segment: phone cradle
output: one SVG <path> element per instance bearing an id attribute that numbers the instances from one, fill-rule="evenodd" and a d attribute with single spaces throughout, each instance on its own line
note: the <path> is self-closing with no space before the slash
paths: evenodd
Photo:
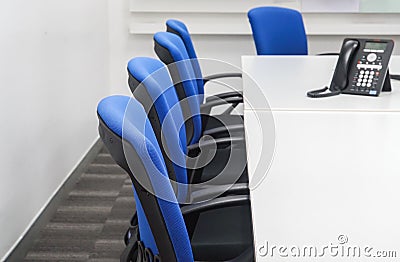
<path id="1" fill-rule="evenodd" d="M 391 84 L 389 69 L 388 68 L 387 72 L 384 82 L 382 89 L 382 92 L 390 92 L 392 91 Z"/>

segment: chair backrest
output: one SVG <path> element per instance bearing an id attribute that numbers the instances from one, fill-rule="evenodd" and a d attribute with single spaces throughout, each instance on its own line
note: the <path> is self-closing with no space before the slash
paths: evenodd
<path id="1" fill-rule="evenodd" d="M 167 32 L 173 33 L 179 36 L 182 40 L 186 48 L 186 50 L 191 61 L 196 78 L 198 91 L 199 94 L 204 95 L 204 84 L 201 69 L 196 52 L 190 35 L 189 31 L 186 26 L 183 22 L 175 19 L 170 19 L 166 21 Z"/>
<path id="2" fill-rule="evenodd" d="M 131 59 L 128 63 L 128 70 L 131 80 L 137 82 L 133 95 L 144 107 L 156 136 L 157 141 L 162 153 L 167 169 L 169 177 L 176 182 L 186 185 L 188 182 L 186 167 L 187 144 L 185 126 L 182 110 L 173 84 L 167 68 L 162 62 L 156 59 L 147 57 L 138 57 Z M 187 188 L 183 186 L 178 186 L 174 188 L 177 194 L 178 199 L 183 201 L 187 195 Z"/>
<path id="3" fill-rule="evenodd" d="M 248 16 L 250 23 L 256 48 L 258 55 L 308 55 L 307 39 L 304 27 L 302 16 L 298 11 L 286 8 L 278 7 L 258 7 L 248 11 Z"/>
<path id="4" fill-rule="evenodd" d="M 203 99 L 203 95 L 198 93 L 196 78 L 192 65 L 184 44 L 181 38 L 173 33 L 165 32 L 157 32 L 154 36 L 155 51 L 160 60 L 167 64 L 179 99 L 181 102 L 182 109 L 186 123 L 187 136 L 191 137 L 190 144 L 197 143 L 201 137 L 202 131 L 202 124 L 200 112 L 200 105 Z M 196 100 L 191 98 L 196 97 Z"/>
<path id="5" fill-rule="evenodd" d="M 181 211 L 168 178 L 166 169 L 161 152 L 145 111 L 138 101 L 125 96 L 112 96 L 104 99 L 98 104 L 99 130 L 100 136 L 116 162 L 127 171 L 132 179 L 137 210 L 138 222 L 141 243 L 144 248 L 143 256 L 149 256 L 149 261 L 153 261 L 157 258 L 162 261 L 194 261 L 189 238 Z"/>

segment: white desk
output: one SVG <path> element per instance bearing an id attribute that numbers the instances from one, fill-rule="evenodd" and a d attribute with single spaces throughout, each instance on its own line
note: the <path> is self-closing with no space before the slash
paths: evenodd
<path id="1" fill-rule="evenodd" d="M 400 205 L 400 83 L 392 82 L 393 93 L 383 93 L 378 97 L 370 97 L 343 95 L 328 98 L 312 99 L 306 97 L 306 91 L 329 84 L 336 62 L 336 57 L 243 57 L 242 66 L 245 73 L 243 80 L 245 104 L 244 112 L 251 200 L 257 261 L 396 261 L 392 259 L 373 258 L 377 251 L 397 251 L 397 260 L 400 255 Z M 400 71 L 400 59 L 393 56 L 390 70 L 395 73 Z M 360 256 L 353 257 L 353 250 L 360 251 Z M 320 258 L 314 258 L 315 250 Z M 352 252 L 347 257 L 348 247 Z M 307 255 L 312 248 L 312 256 Z M 345 236 L 338 241 L 340 234 Z"/>

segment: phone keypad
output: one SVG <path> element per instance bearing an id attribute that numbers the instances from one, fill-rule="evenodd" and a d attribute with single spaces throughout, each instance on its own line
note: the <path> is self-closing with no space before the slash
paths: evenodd
<path id="1" fill-rule="evenodd" d="M 353 78 L 352 87 L 351 85 L 350 91 L 359 93 L 363 93 L 373 95 L 377 94 L 376 86 L 379 79 L 379 76 L 382 63 L 382 57 L 374 53 L 368 53 L 370 54 L 365 54 L 361 56 L 361 58 L 358 62 L 357 67 L 358 69 L 355 74 Z"/>

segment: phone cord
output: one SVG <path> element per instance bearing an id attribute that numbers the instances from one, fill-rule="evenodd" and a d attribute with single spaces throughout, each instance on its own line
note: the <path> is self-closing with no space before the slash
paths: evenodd
<path id="1" fill-rule="evenodd" d="M 307 96 L 311 98 L 318 98 L 334 96 L 341 94 L 341 90 L 337 90 L 329 92 L 325 92 L 329 89 L 326 85 L 324 88 L 310 91 L 307 92 Z"/>

